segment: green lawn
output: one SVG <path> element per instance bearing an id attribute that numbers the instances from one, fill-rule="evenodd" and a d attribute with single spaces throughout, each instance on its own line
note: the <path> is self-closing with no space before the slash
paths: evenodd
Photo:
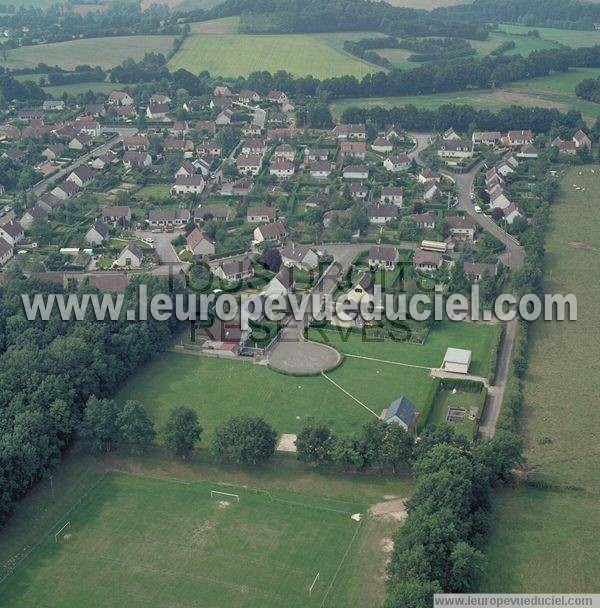
<path id="1" fill-rule="evenodd" d="M 279 433 L 297 433 L 311 419 L 328 423 L 339 433 L 354 433 L 373 416 L 322 377 L 299 378 L 281 375 L 267 367 L 241 361 L 233 361 L 182 354 L 168 353 L 144 368 L 129 380 L 117 395 L 118 400 L 137 399 L 144 403 L 153 419 L 159 426 L 163 423 L 172 407 L 176 405 L 185 405 L 196 410 L 209 441 L 215 426 L 229 417 L 243 414 L 264 416 Z M 340 370 L 331 376 L 337 378 Z M 384 403 L 380 410 L 389 404 Z"/>
<path id="2" fill-rule="evenodd" d="M 440 367 L 447 348 L 451 347 L 472 350 L 472 363 L 470 372 L 475 375 L 487 376 L 489 372 L 492 346 L 501 326 L 469 323 L 459 323 L 447 321 L 431 330 L 424 345 L 412 344 L 404 342 L 373 340 L 365 341 L 362 336 L 354 334 L 345 334 L 335 331 L 310 330 L 309 338 L 328 343 L 344 353 L 409 364 L 430 367 Z M 397 368 L 396 373 L 401 373 Z"/>
<path id="3" fill-rule="evenodd" d="M 169 353 L 147 366 L 131 378 L 117 394 L 119 400 L 135 399 L 144 403 L 154 421 L 160 426 L 174 405 L 185 405 L 197 411 L 209 442 L 216 425 L 232 415 L 251 414 L 264 416 L 279 433 L 296 433 L 310 420 L 325 422 L 341 435 L 357 433 L 361 426 L 373 418 L 372 414 L 323 377 L 294 377 L 282 375 L 264 366 L 244 362 L 202 357 L 186 354 Z M 378 415 L 392 401 L 403 394 L 412 400 L 426 420 L 431 401 L 433 382 L 427 369 L 393 365 L 384 361 L 392 361 L 430 367 L 440 367 L 447 346 L 473 349 L 472 373 L 488 375 L 491 351 L 497 326 L 449 323 L 434 329 L 423 346 L 389 341 L 363 341 L 361 336 L 353 335 L 345 342 L 337 333 L 310 331 L 309 338 L 326 341 L 345 353 L 381 359 L 377 362 L 348 356 L 340 367 L 327 376 Z"/>
<path id="4" fill-rule="evenodd" d="M 135 192 L 135 196 L 139 198 L 146 199 L 152 197 L 163 199 L 169 197 L 171 189 L 171 184 L 153 184 L 151 185 L 145 186 Z"/>
<path id="5" fill-rule="evenodd" d="M 0 66 L 10 69 L 36 67 L 41 62 L 52 66 L 57 65 L 65 69 L 72 70 L 78 65 L 86 64 L 109 69 L 121 63 L 124 59 L 129 58 L 140 60 L 148 52 L 167 53 L 172 47 L 174 36 L 131 36 L 85 39 L 56 43 L 21 47 L 7 51 L 6 58 L 0 56 Z"/>
<path id="6" fill-rule="evenodd" d="M 597 557 L 600 551 L 600 513 L 597 494 L 592 495 L 574 492 L 558 492 L 525 488 L 504 490 L 494 498 L 494 506 L 491 535 L 486 549 L 487 565 L 484 577 L 477 591 L 492 593 L 529 593 L 533 592 L 554 593 L 597 593 L 600 573 Z"/>
<path id="7" fill-rule="evenodd" d="M 229 17 L 194 23 L 190 24 L 192 34 L 233 34 L 238 32 L 240 18 L 238 15 L 233 17 Z"/>
<path id="8" fill-rule="evenodd" d="M 222 486 L 211 483 L 185 483 L 121 474 L 107 474 L 55 528 L 30 556 L 25 567 L 19 568 L 3 585 L 0 605 L 15 608 L 37 606 L 111 606 L 125 602 L 134 608 L 151 605 L 189 606 L 197 602 L 199 591 L 205 608 L 223 606 L 224 596 L 231 607 L 277 606 L 282 607 L 335 605 L 329 587 L 335 596 L 335 574 L 346 552 L 356 550 L 356 539 L 362 532 L 362 524 L 350 519 L 352 513 L 365 511 L 366 504 L 322 500 L 285 493 L 261 493 L 234 486 Z M 211 496 L 211 490 L 238 494 L 239 502 L 224 496 Z M 311 596 L 307 592 L 318 571 L 320 575 Z M 67 520 L 71 525 L 55 539 L 54 535 Z"/>
<path id="9" fill-rule="evenodd" d="M 174 70 L 184 68 L 196 74 L 207 69 L 211 74 L 225 76 L 246 76 L 255 71 L 262 70 L 270 71 L 285 70 L 296 76 L 312 75 L 318 78 L 346 75 L 362 76 L 382 69 L 344 52 L 341 48 L 344 39 L 351 39 L 351 35 L 330 34 L 308 35 L 295 34 L 285 35 L 197 34 L 187 38 L 179 52 L 170 60 L 169 67 Z"/>

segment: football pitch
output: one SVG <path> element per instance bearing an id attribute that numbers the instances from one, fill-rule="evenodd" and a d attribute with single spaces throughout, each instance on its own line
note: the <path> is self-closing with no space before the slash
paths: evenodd
<path id="1" fill-rule="evenodd" d="M 194 483 L 112 473 L 103 476 L 24 557 L 7 578 L 0 583 L 0 605 L 15 608 L 65 608 L 86 606 L 103 607 L 116 606 L 170 608 L 273 607 L 325 607 L 334 601 L 337 575 L 358 544 L 363 524 L 350 518 L 360 508 L 358 504 L 311 498 L 303 495 L 266 492 L 202 482 Z"/>

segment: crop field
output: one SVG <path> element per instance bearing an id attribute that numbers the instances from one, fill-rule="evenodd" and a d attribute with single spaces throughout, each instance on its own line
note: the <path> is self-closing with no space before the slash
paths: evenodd
<path id="1" fill-rule="evenodd" d="M 546 240 L 545 293 L 575 293 L 578 303 L 578 320 L 574 322 L 536 322 L 532 331 L 522 422 L 527 467 L 536 479 L 570 488 L 558 492 L 526 488 L 504 491 L 497 502 L 493 520 L 491 541 L 487 552 L 490 565 L 484 590 L 505 592 L 543 589 L 548 592 L 596 592 L 600 573 L 597 556 L 600 551 L 600 516 L 598 508 L 598 495 L 600 491 L 600 456 L 597 449 L 596 430 L 600 424 L 600 413 L 597 406 L 600 387 L 597 365 L 600 342 L 599 326 L 600 314 L 597 304 L 598 286 L 600 279 L 600 211 L 597 202 L 600 191 L 600 165 L 571 169 L 564 178 L 558 202 L 553 206 L 552 224 Z M 574 184 L 586 190 L 575 190 Z"/>
<path id="2" fill-rule="evenodd" d="M 11 69 L 36 67 L 41 62 L 52 66 L 56 65 L 68 70 L 73 70 L 76 66 L 85 64 L 108 69 L 120 64 L 125 58 L 142 59 L 145 54 L 149 52 L 167 53 L 172 47 L 174 36 L 131 36 L 83 39 L 65 42 L 21 47 L 6 52 L 6 57 L 0 57 L 0 66 Z"/>
<path id="3" fill-rule="evenodd" d="M 495 90 L 478 90 L 415 96 L 397 96 L 373 98 L 338 99 L 330 105 L 334 116 L 339 117 L 346 108 L 354 106 L 368 108 L 379 106 L 387 108 L 404 106 L 411 104 L 419 108 L 434 109 L 447 104 L 459 104 L 471 105 L 476 108 L 497 111 L 512 105 L 520 105 L 530 107 L 552 107 L 564 111 L 574 108 L 580 111 L 587 120 L 594 121 L 600 114 L 600 105 L 576 97 L 574 91 L 576 85 L 583 80 L 600 76 L 600 68 L 580 68 L 570 70 L 566 73 L 554 73 L 549 76 L 508 84 Z"/>
<path id="4" fill-rule="evenodd" d="M 346 556 L 354 550 L 364 524 L 351 520 L 351 514 L 364 511 L 365 504 L 342 502 L 287 493 L 273 493 L 208 483 L 190 483 L 121 474 L 107 474 L 94 486 L 31 554 L 26 563 L 15 571 L 2 585 L 0 605 L 15 608 L 38 606 L 74 607 L 86 605 L 100 608 L 114 606 L 117 600 L 135 608 L 150 605 L 174 608 L 195 605 L 200 595 L 205 608 L 226 606 L 237 607 L 320 607 L 334 604 L 336 575 Z M 211 494 L 211 490 L 236 495 L 240 499 L 222 494 Z M 318 572 L 319 576 L 310 594 L 309 589 Z M 68 521 L 69 526 L 57 534 Z"/>
<path id="5" fill-rule="evenodd" d="M 325 35 L 304 35 L 300 34 L 280 35 L 208 34 L 196 34 L 188 37 L 177 54 L 170 60 L 169 67 L 173 70 L 183 68 L 195 74 L 207 69 L 212 75 L 229 76 L 246 76 L 255 71 L 264 70 L 270 71 L 285 70 L 296 76 L 312 75 L 318 78 L 347 75 L 361 77 L 366 74 L 381 70 L 381 68 L 351 55 L 342 50 L 343 41 L 356 35 L 337 34 Z M 206 22 L 200 25 L 207 27 L 210 22 Z"/>

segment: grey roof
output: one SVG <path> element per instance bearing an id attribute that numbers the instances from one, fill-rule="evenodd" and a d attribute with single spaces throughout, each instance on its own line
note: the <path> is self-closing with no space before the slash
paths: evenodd
<path id="1" fill-rule="evenodd" d="M 139 260 L 143 260 L 144 256 L 144 255 L 141 249 L 137 244 L 132 242 L 133 243 L 130 243 L 123 249 L 122 254 L 128 251 L 138 258 Z"/>
<path id="2" fill-rule="evenodd" d="M 1 226 L 0 228 L 10 236 L 14 238 L 18 237 L 23 232 L 23 228 L 19 222 L 12 220 L 11 221 Z"/>
<path id="3" fill-rule="evenodd" d="M 13 246 L 0 236 L 0 256 L 4 256 L 7 253 L 13 249 Z"/>
<path id="4" fill-rule="evenodd" d="M 109 230 L 107 226 L 102 222 L 98 220 L 96 220 L 91 226 L 90 230 L 94 230 L 99 234 L 105 239 L 108 238 L 109 234 Z"/>
<path id="5" fill-rule="evenodd" d="M 401 396 L 389 405 L 386 415 L 386 420 L 396 416 L 409 427 L 413 422 L 417 413 L 417 410 L 414 404 L 405 396 Z"/>
<path id="6" fill-rule="evenodd" d="M 250 271 L 252 266 L 251 261 L 248 257 L 243 257 L 245 258 L 227 261 L 220 264 L 220 266 L 225 276 L 231 276 L 240 273 L 244 274 Z"/>
<path id="7" fill-rule="evenodd" d="M 376 246 L 372 246 L 369 251 L 369 259 L 373 260 L 394 262 L 397 258 L 398 253 L 396 248 L 391 246 L 384 246 L 378 245 Z"/>
<path id="8" fill-rule="evenodd" d="M 293 277 L 293 271 L 290 267 L 283 266 L 274 278 L 279 281 L 282 286 L 287 289 L 291 288 L 294 282 Z"/>

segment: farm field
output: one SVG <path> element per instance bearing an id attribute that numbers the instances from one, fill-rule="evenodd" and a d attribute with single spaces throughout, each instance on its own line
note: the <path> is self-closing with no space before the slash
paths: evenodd
<path id="1" fill-rule="evenodd" d="M 600 313 L 597 304 L 600 276 L 600 210 L 597 203 L 600 192 L 600 166 L 595 166 L 593 174 L 589 166 L 569 171 L 563 180 L 559 202 L 554 206 L 552 227 L 547 238 L 545 293 L 575 293 L 578 301 L 578 321 L 566 323 L 536 323 L 533 328 L 529 370 L 525 385 L 525 406 L 523 416 L 523 431 L 528 462 L 543 477 L 553 482 L 580 486 L 600 492 L 600 456 L 589 432 L 600 427 L 600 415 L 597 404 L 600 387 L 597 364 L 600 347 Z M 573 183 L 586 190 L 574 190 Z M 568 358 L 560 355 L 569 352 Z"/>
<path id="2" fill-rule="evenodd" d="M 600 569 L 596 556 L 600 550 L 598 496 L 600 492 L 600 462 L 595 434 L 600 422 L 597 405 L 600 388 L 597 365 L 600 348 L 600 335 L 597 330 L 600 316 L 596 302 L 600 277 L 600 211 L 597 202 L 600 191 L 600 165 L 571 169 L 564 178 L 558 202 L 553 206 L 552 223 L 546 241 L 545 293 L 575 293 L 578 301 L 578 321 L 566 323 L 537 322 L 532 329 L 528 372 L 526 376 L 522 428 L 528 470 L 542 482 L 570 488 L 557 492 L 527 488 L 504 491 L 496 503 L 493 520 L 491 541 L 487 552 L 490 565 L 484 590 L 489 591 L 522 591 L 534 589 L 587 592 L 597 591 Z M 586 190 L 576 191 L 573 183 Z"/>
<path id="3" fill-rule="evenodd" d="M 233 17 L 228 17 L 206 21 L 191 23 L 190 26 L 192 34 L 234 34 L 238 32 L 240 18 L 238 15 Z"/>
<path id="4" fill-rule="evenodd" d="M 540 35 L 540 39 L 567 46 L 574 48 L 586 47 L 593 46 L 600 43 L 600 31 L 590 30 L 585 31 L 564 29 L 538 27 L 534 27 L 506 24 L 502 24 L 498 27 L 502 31 L 511 34 L 519 34 L 523 36 L 533 29 L 537 30 Z M 527 37 L 533 40 L 537 40 L 532 37 Z"/>
<path id="5" fill-rule="evenodd" d="M 478 591 L 488 593 L 529 593 L 533 590 L 541 590 L 545 593 L 597 593 L 600 574 L 597 556 L 600 551 L 600 512 L 598 508 L 598 495 L 584 492 L 565 492 L 527 488 L 503 489 L 495 496 L 491 531 L 486 550 L 487 566 Z"/>
<path id="6" fill-rule="evenodd" d="M 46 606 L 113 606 L 115 599 L 127 597 L 127 604 L 134 607 L 150 605 L 189 606 L 202 590 L 203 606 L 218 608 L 226 595 L 228 606 L 312 606 L 335 605 L 327 599 L 335 596 L 336 573 L 346 553 L 353 550 L 364 524 L 351 520 L 350 514 L 365 511 L 365 504 L 311 498 L 289 493 L 267 493 L 209 483 L 189 483 L 121 474 L 107 474 L 98 481 L 67 516 L 70 525 L 55 537 L 63 521 L 29 557 L 25 568 L 19 569 L 4 583 L 0 606 L 22 607 L 42 604 Z M 211 495 L 211 490 L 237 494 L 240 500 L 223 495 Z M 318 571 L 319 577 L 310 596 L 308 590 Z"/>
<path id="7" fill-rule="evenodd" d="M 335 117 L 339 117 L 346 108 L 354 106 L 368 108 L 379 106 L 387 108 L 404 106 L 411 104 L 419 108 L 434 109 L 447 104 L 468 104 L 476 108 L 497 111 L 511 105 L 522 105 L 532 107 L 554 107 L 563 111 L 574 108 L 580 111 L 587 120 L 594 121 L 600 114 L 600 105 L 577 98 L 574 92 L 575 86 L 583 79 L 600 77 L 600 68 L 578 68 L 565 73 L 556 73 L 549 76 L 508 84 L 496 90 L 487 89 L 416 96 L 405 96 L 345 99 L 337 100 L 330 105 Z"/>
<path id="8" fill-rule="evenodd" d="M 296 76 L 312 75 L 318 78 L 346 75 L 361 77 L 369 73 L 382 70 L 379 67 L 357 58 L 343 51 L 341 47 L 345 39 L 351 39 L 350 35 L 342 34 L 322 35 L 304 35 L 300 34 L 278 35 L 208 34 L 196 34 L 187 38 L 181 49 L 169 62 L 169 67 L 173 70 L 184 68 L 196 74 L 207 69 L 212 75 L 229 76 L 246 76 L 255 71 L 264 70 L 270 71 L 285 70 Z"/>
<path id="9" fill-rule="evenodd" d="M 172 48 L 174 36 L 159 35 L 161 36 L 131 36 L 85 39 L 56 43 L 22 47 L 8 51 L 5 59 L 0 57 L 0 66 L 11 69 L 36 67 L 40 62 L 53 66 L 55 65 L 71 71 L 78 65 L 87 64 L 93 66 L 99 66 L 104 69 L 109 69 L 121 63 L 125 58 L 142 59 L 147 52 L 155 52 L 166 53 Z"/>

